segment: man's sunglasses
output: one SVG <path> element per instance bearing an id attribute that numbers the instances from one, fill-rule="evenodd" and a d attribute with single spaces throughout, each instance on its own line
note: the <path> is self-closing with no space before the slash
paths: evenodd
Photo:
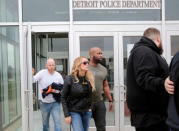
<path id="1" fill-rule="evenodd" d="M 85 65 L 89 64 L 89 62 L 88 61 L 84 61 L 84 62 L 81 63 Z"/>

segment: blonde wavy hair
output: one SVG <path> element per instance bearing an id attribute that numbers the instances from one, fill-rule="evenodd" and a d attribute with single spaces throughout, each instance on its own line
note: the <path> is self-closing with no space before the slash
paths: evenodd
<path id="1" fill-rule="evenodd" d="M 74 61 L 71 74 L 74 75 L 76 81 L 79 82 L 79 80 L 77 76 L 77 75 L 80 70 L 80 68 L 79 70 L 81 63 L 82 65 L 82 59 L 84 58 L 88 60 L 86 57 L 82 56 L 78 57 L 77 57 Z M 90 83 L 92 87 L 92 91 L 96 90 L 95 89 L 94 78 L 93 74 L 89 71 L 87 71 L 85 75 L 85 77 Z"/>

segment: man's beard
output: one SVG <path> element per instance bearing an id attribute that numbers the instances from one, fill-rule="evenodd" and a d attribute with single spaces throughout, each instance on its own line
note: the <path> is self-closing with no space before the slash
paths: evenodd
<path id="1" fill-rule="evenodd" d="M 97 64 L 102 62 L 102 60 L 101 60 L 95 56 L 93 57 L 93 61 L 96 65 Z"/>

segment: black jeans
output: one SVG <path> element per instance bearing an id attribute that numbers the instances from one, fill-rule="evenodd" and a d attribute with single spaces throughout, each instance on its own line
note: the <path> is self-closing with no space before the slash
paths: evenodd
<path id="1" fill-rule="evenodd" d="M 94 120 L 96 127 L 97 131 L 105 131 L 106 129 L 105 125 L 106 127 L 106 108 L 104 102 L 105 101 L 101 101 L 99 102 L 98 102 L 92 105 L 92 116 L 94 119 Z"/>
<path id="2" fill-rule="evenodd" d="M 142 127 L 136 128 L 136 131 L 169 131 L 169 129 L 167 125 L 166 126 L 165 122 L 161 122 L 161 123 L 154 125 L 153 125 L 146 127 Z"/>

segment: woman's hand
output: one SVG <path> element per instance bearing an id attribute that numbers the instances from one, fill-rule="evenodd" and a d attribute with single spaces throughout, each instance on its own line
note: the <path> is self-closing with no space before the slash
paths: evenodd
<path id="1" fill-rule="evenodd" d="M 65 118 L 65 122 L 68 124 L 72 123 L 71 122 L 71 116 L 69 116 Z"/>

